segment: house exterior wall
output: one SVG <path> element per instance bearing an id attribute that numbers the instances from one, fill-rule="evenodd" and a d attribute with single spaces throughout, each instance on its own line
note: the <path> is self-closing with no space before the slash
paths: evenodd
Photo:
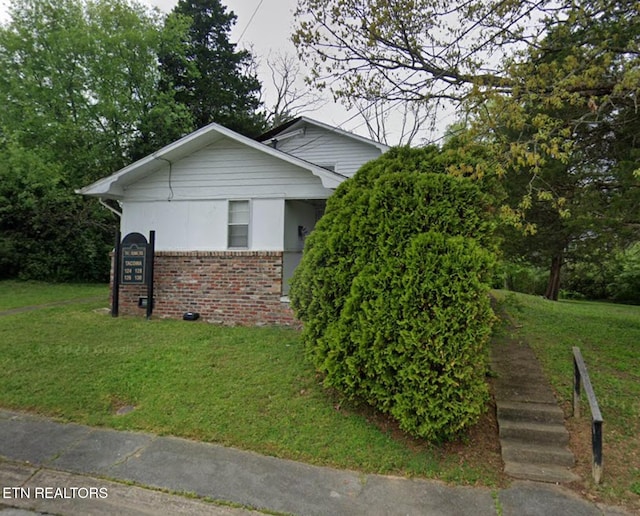
<path id="1" fill-rule="evenodd" d="M 287 303 L 281 301 L 283 252 L 279 251 L 193 251 L 189 252 L 173 251 L 156 252 L 154 264 L 154 316 L 178 319 L 186 312 L 198 312 L 203 321 L 228 325 L 298 325 L 292 311 Z M 148 287 L 141 285 L 120 285 L 119 313 L 125 315 L 145 315 L 146 309 L 137 307 L 139 298 L 146 297 Z"/>
<path id="2" fill-rule="evenodd" d="M 167 201 L 123 201 L 123 213 L 121 221 L 121 231 L 123 235 L 136 231 L 147 236 L 150 230 L 156 230 L 156 250 L 161 251 L 227 251 L 228 200 L 224 199 L 215 200 Z M 250 203 L 249 250 L 260 251 L 282 251 L 284 247 L 284 199 L 248 199 Z"/>
<path id="3" fill-rule="evenodd" d="M 121 233 L 139 232 L 146 235 L 151 229 L 156 231 L 156 249 L 163 251 L 227 251 L 228 200 L 250 200 L 250 221 L 249 250 L 259 251 L 284 250 L 285 199 L 327 199 L 332 192 L 323 187 L 320 180 L 310 172 L 226 138 L 171 165 L 167 164 L 151 176 L 127 187 L 122 205 Z"/>
<path id="4" fill-rule="evenodd" d="M 324 167 L 331 166 L 335 167 L 335 171 L 350 178 L 365 163 L 380 156 L 382 152 L 376 147 L 320 127 L 307 125 L 303 134 L 285 139 L 277 143 L 276 148 L 297 157 Z"/>
<path id="5" fill-rule="evenodd" d="M 297 229 L 300 225 L 310 232 L 316 224 L 318 206 L 332 194 L 311 171 L 226 137 L 184 158 L 171 163 L 161 163 L 158 170 L 136 182 L 123 187 L 121 229 L 122 235 L 137 232 L 147 236 L 152 229 L 156 232 L 156 255 L 154 265 L 154 316 L 180 318 L 186 312 L 198 312 L 203 320 L 214 323 L 248 325 L 268 324 L 297 325 L 291 309 L 281 298 L 288 292 L 288 281 L 301 258 L 304 238 Z M 361 164 L 380 155 L 380 149 L 324 129 L 308 126 L 306 134 L 283 141 L 281 149 L 305 160 L 323 166 L 333 166 L 338 173 L 351 176 Z M 247 250 L 228 250 L 228 217 L 230 200 L 248 200 L 250 204 L 249 245 Z M 146 286 L 125 285 L 120 287 L 120 310 L 121 314 L 144 315 L 145 309 L 138 307 L 139 297 L 146 297 Z"/>

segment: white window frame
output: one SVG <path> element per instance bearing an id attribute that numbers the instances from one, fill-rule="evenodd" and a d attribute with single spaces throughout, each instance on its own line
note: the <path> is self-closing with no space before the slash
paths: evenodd
<path id="1" fill-rule="evenodd" d="M 249 199 L 229 199 L 227 205 L 227 249 L 232 250 L 246 250 L 250 248 L 251 234 L 251 217 L 252 207 Z M 246 246 L 231 246 L 231 228 L 234 226 L 246 226 L 247 230 L 247 237 Z M 247 209 L 247 220 L 240 222 L 231 222 L 231 216 L 232 204 L 246 203 Z"/>

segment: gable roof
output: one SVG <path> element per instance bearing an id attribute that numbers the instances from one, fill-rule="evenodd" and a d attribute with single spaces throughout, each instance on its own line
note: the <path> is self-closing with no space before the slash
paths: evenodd
<path id="1" fill-rule="evenodd" d="M 274 157 L 309 171 L 321 180 L 323 187 L 333 189 L 346 179 L 346 176 L 285 153 L 250 138 L 241 135 L 216 123 L 212 123 L 127 166 L 112 174 L 76 191 L 76 193 L 89 196 L 118 199 L 124 195 L 123 187 L 133 184 L 163 167 L 168 163 L 173 163 L 222 139 L 227 138 Z"/>
<path id="2" fill-rule="evenodd" d="M 277 136 L 293 132 L 300 129 L 306 125 L 310 125 L 318 127 L 333 133 L 348 137 L 360 142 L 376 147 L 382 154 L 391 148 L 386 145 L 368 138 L 364 137 L 358 135 L 307 117 L 301 116 L 289 121 L 268 131 L 256 138 L 259 141 L 266 143 L 273 140 L 277 140 Z"/>

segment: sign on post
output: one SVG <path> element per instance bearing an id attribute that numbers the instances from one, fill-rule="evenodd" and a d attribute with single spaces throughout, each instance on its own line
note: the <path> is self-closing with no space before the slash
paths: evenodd
<path id="1" fill-rule="evenodd" d="M 112 305 L 112 316 L 118 317 L 119 295 L 119 285 L 147 285 L 147 291 L 146 306 L 147 318 L 151 317 L 153 306 L 153 270 L 155 243 L 155 231 L 151 231 L 149 241 L 141 233 L 129 233 L 120 242 L 120 232 L 116 234 L 115 260 Z"/>

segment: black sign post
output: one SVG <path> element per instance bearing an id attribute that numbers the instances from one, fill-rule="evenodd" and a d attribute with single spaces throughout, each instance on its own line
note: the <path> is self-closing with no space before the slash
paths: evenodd
<path id="1" fill-rule="evenodd" d="M 112 309 L 112 316 L 117 317 L 119 304 L 119 285 L 147 285 L 147 292 L 146 315 L 148 320 L 151 316 L 153 308 L 153 269 L 155 242 L 155 231 L 151 231 L 149 242 L 141 233 L 129 233 L 121 241 L 119 231 L 117 234 L 115 254 Z"/>
<path id="2" fill-rule="evenodd" d="M 147 299 L 146 316 L 147 320 L 151 318 L 154 304 L 153 300 L 154 292 L 153 288 L 154 284 L 153 278 L 154 276 L 154 264 L 155 242 L 155 231 L 150 231 L 149 242 L 147 246 L 147 261 L 146 272 L 147 294 Z"/>
<path id="3" fill-rule="evenodd" d="M 121 242 L 121 234 L 119 230 L 116 230 L 113 263 L 113 275 L 112 300 L 111 313 L 112 317 L 118 317 L 119 305 L 120 268 Z"/>

